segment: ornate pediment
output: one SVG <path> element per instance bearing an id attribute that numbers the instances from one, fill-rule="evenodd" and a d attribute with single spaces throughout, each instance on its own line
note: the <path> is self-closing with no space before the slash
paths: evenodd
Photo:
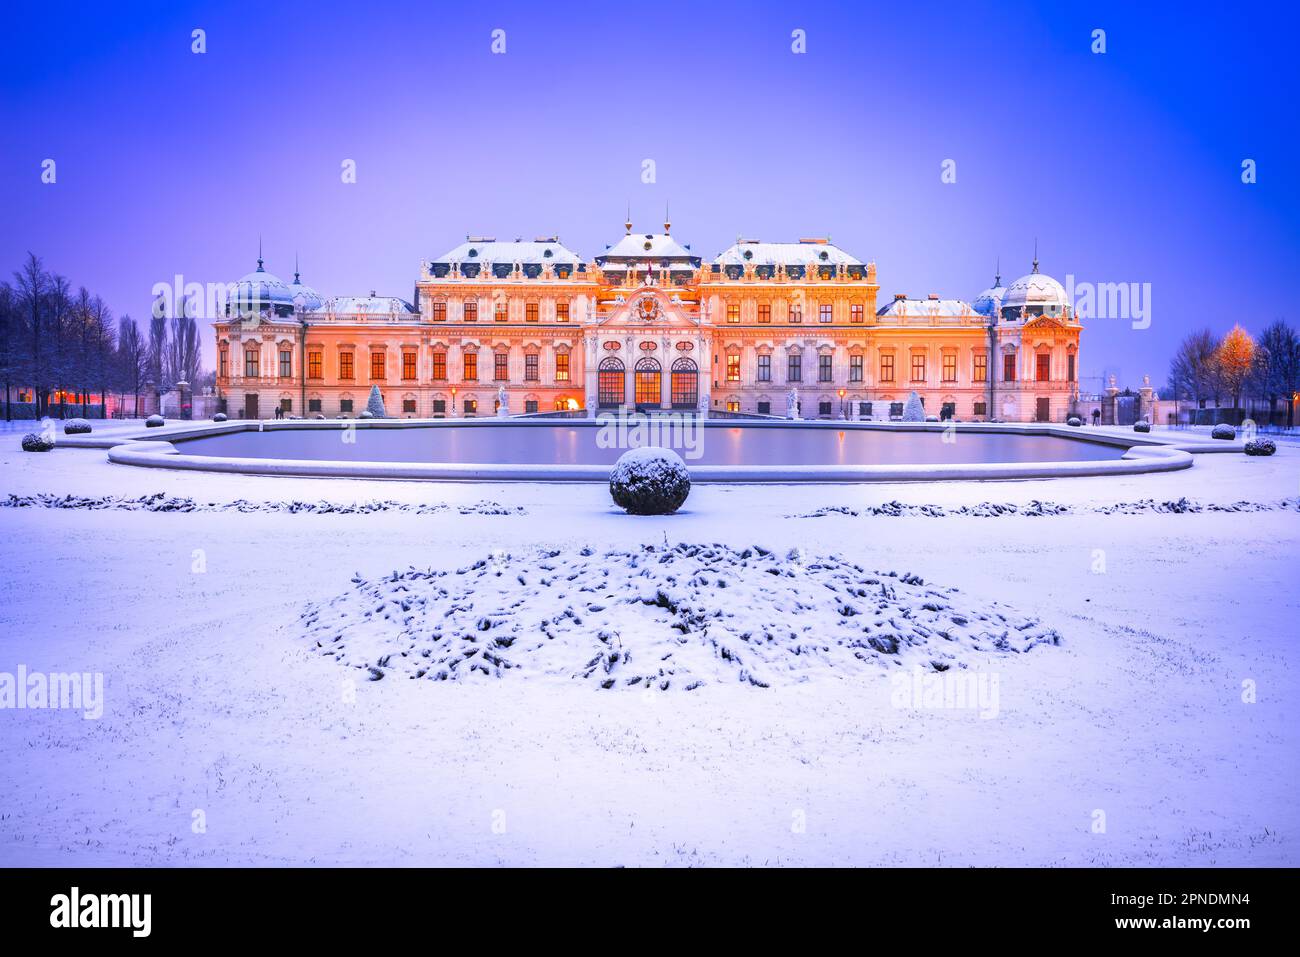
<path id="1" fill-rule="evenodd" d="M 671 296 L 662 289 L 655 287 L 646 287 L 615 299 L 609 314 L 600 324 L 607 325 L 657 326 L 665 328 L 684 327 L 694 327 L 699 324 L 687 313 L 679 297 L 675 295 Z"/>

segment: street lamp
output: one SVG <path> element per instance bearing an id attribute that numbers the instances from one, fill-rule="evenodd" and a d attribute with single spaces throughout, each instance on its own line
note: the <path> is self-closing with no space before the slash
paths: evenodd
<path id="1" fill-rule="evenodd" d="M 846 390 L 842 388 L 837 392 L 841 401 L 841 418 L 847 420 L 848 417 L 846 413 L 845 400 Z"/>

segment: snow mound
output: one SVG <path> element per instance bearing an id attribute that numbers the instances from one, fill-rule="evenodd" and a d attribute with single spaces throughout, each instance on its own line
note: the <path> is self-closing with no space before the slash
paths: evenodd
<path id="1" fill-rule="evenodd" d="M 1058 632 L 999 603 L 976 603 L 955 589 L 928 585 L 916 575 L 873 572 L 838 557 L 811 557 L 797 550 L 783 557 L 760 547 L 735 549 L 722 545 L 682 544 L 600 552 L 588 548 L 541 549 L 518 555 L 499 552 L 468 567 L 447 571 L 407 569 L 371 581 L 354 575 L 352 588 L 334 599 L 307 606 L 300 618 L 301 630 L 317 651 L 378 680 L 390 674 L 437 681 L 538 678 L 602 688 L 692 690 L 705 684 L 746 683 L 761 687 L 802 682 L 829 676 L 877 675 L 895 667 L 963 668 L 976 657 L 1027 652 L 1040 644 L 1059 644 Z"/>
<path id="2" fill-rule="evenodd" d="M 611 495 L 616 504 L 635 515 L 660 515 L 673 513 L 683 504 L 690 492 L 691 480 L 685 463 L 674 450 L 657 447 L 641 447 L 622 454 L 611 471 L 609 484 Z"/>

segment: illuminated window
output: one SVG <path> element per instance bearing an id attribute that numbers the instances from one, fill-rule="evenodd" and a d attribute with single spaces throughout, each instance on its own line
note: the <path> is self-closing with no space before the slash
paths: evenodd
<path id="1" fill-rule="evenodd" d="M 829 303 L 820 303 L 819 308 L 819 320 L 823 323 L 829 323 L 833 321 L 833 304 Z"/>
<path id="2" fill-rule="evenodd" d="M 447 374 L 446 353 L 442 351 L 435 351 L 432 357 L 433 361 L 432 376 L 434 380 L 447 380 Z"/>
<path id="3" fill-rule="evenodd" d="M 565 382 L 569 381 L 569 363 L 570 357 L 568 353 L 557 353 L 555 357 L 556 365 L 556 373 L 555 377 L 557 382 Z"/>
<path id="4" fill-rule="evenodd" d="M 758 307 L 758 323 L 771 323 L 771 305 L 766 303 L 761 303 Z"/>
<path id="5" fill-rule="evenodd" d="M 463 381 L 476 381 L 478 377 L 477 374 L 477 353 L 473 352 L 465 352 L 463 358 Z"/>
<path id="6" fill-rule="evenodd" d="M 740 406 L 740 402 L 736 400 L 728 400 L 726 404 L 726 408 L 728 412 L 737 413 L 741 411 Z"/>
<path id="7" fill-rule="evenodd" d="M 727 323 L 738 323 L 740 320 L 740 304 L 732 302 L 727 304 Z"/>
<path id="8" fill-rule="evenodd" d="M 890 354 L 881 355 L 880 366 L 880 378 L 881 382 L 895 382 L 895 377 L 894 356 Z"/>
<path id="9" fill-rule="evenodd" d="M 942 358 L 942 378 L 944 382 L 955 382 L 957 379 L 957 358 L 955 353 L 945 353 Z"/>
<path id="10" fill-rule="evenodd" d="M 415 380 L 417 377 L 417 357 L 415 351 L 403 351 L 402 356 L 402 376 L 403 380 Z"/>
<path id="11" fill-rule="evenodd" d="M 464 306 L 463 317 L 465 322 L 472 322 L 477 320 L 478 310 L 478 304 L 476 300 L 465 300 Z"/>
<path id="12" fill-rule="evenodd" d="M 987 381 L 987 356 L 983 354 L 976 354 L 973 358 L 973 381 L 982 383 Z"/>
<path id="13" fill-rule="evenodd" d="M 526 311 L 526 321 L 536 323 L 539 319 L 539 304 L 536 302 L 528 302 L 525 307 Z"/>
<path id="14" fill-rule="evenodd" d="M 862 304 L 855 303 L 850 305 L 851 322 L 856 323 L 862 323 L 864 319 L 864 308 Z"/>
<path id="15" fill-rule="evenodd" d="M 1016 357 L 1014 353 L 1004 355 L 1004 380 L 1009 382 L 1016 381 Z"/>
<path id="16" fill-rule="evenodd" d="M 1040 354 L 1036 356 L 1036 380 L 1041 382 L 1050 381 L 1050 354 Z"/>
<path id="17" fill-rule="evenodd" d="M 494 354 L 494 380 L 499 381 L 504 381 L 508 379 L 508 354 L 504 352 L 498 352 Z"/>
<path id="18" fill-rule="evenodd" d="M 339 378 L 342 380 L 352 380 L 354 377 L 353 352 L 340 352 L 339 357 Z"/>
<path id="19" fill-rule="evenodd" d="M 370 376 L 371 380 L 383 380 L 386 376 L 386 354 L 382 351 L 372 351 L 370 358 Z"/>
<path id="20" fill-rule="evenodd" d="M 556 321 L 561 322 L 569 322 L 569 302 L 560 302 L 556 304 Z"/>
<path id="21" fill-rule="evenodd" d="M 922 353 L 914 353 L 911 357 L 911 382 L 924 382 L 926 379 L 926 356 Z"/>
<path id="22" fill-rule="evenodd" d="M 727 381 L 737 382 L 740 381 L 740 354 L 736 352 L 729 352 L 726 356 L 726 377 Z"/>
<path id="23" fill-rule="evenodd" d="M 446 320 L 446 303 L 442 301 L 436 301 L 432 303 L 432 321 L 438 322 L 442 322 Z"/>
<path id="24" fill-rule="evenodd" d="M 308 353 L 308 377 L 314 379 L 322 379 L 322 353 L 319 351 L 313 351 Z"/>
<path id="25" fill-rule="evenodd" d="M 495 321 L 504 322 L 508 320 L 508 303 L 504 300 L 495 302 L 494 313 Z"/>

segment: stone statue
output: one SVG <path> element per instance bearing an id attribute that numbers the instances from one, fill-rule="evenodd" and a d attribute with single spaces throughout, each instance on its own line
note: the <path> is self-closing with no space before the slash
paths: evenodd
<path id="1" fill-rule="evenodd" d="M 801 418 L 799 410 L 799 396 L 797 388 L 791 387 L 788 392 L 787 397 L 787 419 L 798 421 Z"/>
<path id="2" fill-rule="evenodd" d="M 498 403 L 497 414 L 498 418 L 509 418 L 508 394 L 505 387 L 501 386 L 498 391 Z"/>

